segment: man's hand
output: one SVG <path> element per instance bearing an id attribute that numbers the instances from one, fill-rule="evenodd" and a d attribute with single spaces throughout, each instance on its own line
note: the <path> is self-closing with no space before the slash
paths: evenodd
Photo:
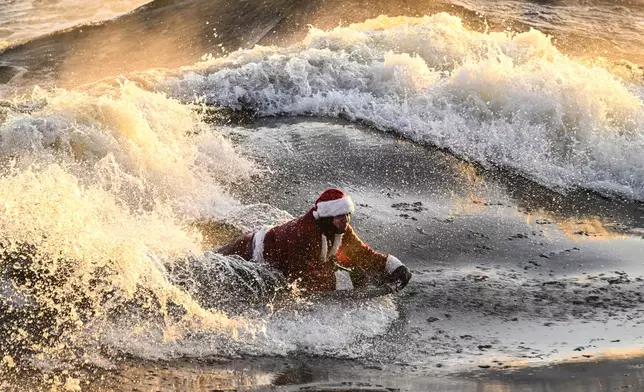
<path id="1" fill-rule="evenodd" d="M 395 290 L 398 291 L 403 289 L 408 283 L 411 278 L 412 274 L 410 270 L 406 266 L 402 265 L 397 268 L 390 274 L 387 276 L 386 281 L 387 283 L 395 285 Z"/>

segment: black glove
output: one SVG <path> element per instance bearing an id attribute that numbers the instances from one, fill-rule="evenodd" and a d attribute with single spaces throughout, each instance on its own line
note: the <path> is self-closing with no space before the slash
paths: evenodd
<path id="1" fill-rule="evenodd" d="M 402 265 L 397 268 L 390 274 L 386 277 L 386 283 L 395 285 L 395 290 L 398 291 L 403 289 L 408 283 L 411 278 L 412 274 L 410 270 L 406 266 Z"/>

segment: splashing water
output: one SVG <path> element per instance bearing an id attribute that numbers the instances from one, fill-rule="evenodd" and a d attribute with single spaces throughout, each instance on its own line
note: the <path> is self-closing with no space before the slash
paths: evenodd
<path id="1" fill-rule="evenodd" d="M 547 36 L 535 30 L 523 33 L 481 33 L 468 30 L 457 17 L 443 13 L 421 18 L 383 16 L 363 23 L 323 31 L 313 28 L 302 43 L 287 48 L 261 47 L 236 52 L 224 59 L 211 60 L 186 68 L 164 80 L 156 78 L 171 94 L 184 100 L 200 97 L 208 104 L 253 110 L 262 116 L 301 115 L 341 117 L 369 123 L 377 129 L 395 132 L 412 140 L 445 148 L 465 159 L 513 169 L 544 185 L 561 190 L 573 187 L 583 187 L 607 194 L 644 199 L 644 120 L 643 89 L 636 76 L 629 78 L 621 67 L 612 74 L 605 63 L 575 60 L 559 52 Z"/>
<path id="2" fill-rule="evenodd" d="M 0 325 L 2 350 L 8 355 L 2 372 L 35 367 L 43 371 L 53 368 L 55 384 L 58 370 L 88 363 L 101 366 L 123 353 L 141 358 L 166 359 L 187 356 L 285 355 L 292 352 L 359 357 L 371 348 L 368 336 L 383 334 L 397 315 L 392 299 L 385 298 L 369 303 L 333 304 L 319 308 L 295 298 L 295 307 L 273 307 L 273 299 L 278 297 L 282 278 L 266 267 L 207 251 L 220 241 L 218 227 L 226 224 L 241 232 L 286 221 L 293 216 L 266 204 L 244 206 L 224 192 L 228 184 L 245 180 L 259 171 L 191 108 L 161 94 L 146 91 L 125 80 L 114 85 L 98 85 L 84 91 L 34 91 L 32 95 L 4 105 L 0 130 L 0 157 L 3 163 L 0 179 L 0 261 L 2 276 L 0 309 L 7 315 Z M 212 230 L 207 242 L 203 231 Z"/>
<path id="3" fill-rule="evenodd" d="M 166 265 L 179 258 L 202 253 L 201 235 L 189 225 L 196 216 L 218 218 L 241 206 L 222 191 L 221 185 L 254 172 L 253 165 L 237 154 L 229 143 L 207 126 L 188 108 L 160 94 L 147 92 L 126 81 L 114 89 L 100 92 L 34 91 L 29 104 L 10 106 L 0 129 L 0 155 L 6 164 L 0 182 L 0 220 L 1 267 L 12 286 L 13 298 L 3 298 L 3 308 L 13 312 L 14 324 L 24 326 L 23 332 L 15 332 L 8 323 L 4 352 L 17 352 L 29 349 L 52 357 L 73 355 L 74 350 L 93 341 L 109 323 L 110 319 L 137 305 L 138 316 L 160 328 L 168 339 L 172 331 L 213 330 L 232 336 L 255 327 L 241 318 L 233 320 L 216 309 L 206 310 L 186 292 L 168 280 Z"/>

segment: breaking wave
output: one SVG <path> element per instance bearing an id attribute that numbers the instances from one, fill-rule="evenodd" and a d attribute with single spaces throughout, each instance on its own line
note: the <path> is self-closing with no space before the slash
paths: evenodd
<path id="1" fill-rule="evenodd" d="M 146 91 L 126 80 L 114 85 L 98 85 L 88 91 L 36 90 L 30 95 L 3 105 L 0 129 L 0 155 L 3 167 L 0 182 L 0 251 L 1 291 L 3 371 L 34 366 L 42 370 L 88 364 L 103 366 L 114 356 L 124 354 L 147 358 L 173 358 L 177 356 L 283 354 L 296 350 L 317 354 L 332 351 L 351 355 L 343 346 L 371 329 L 380 334 L 397 314 L 391 300 L 375 302 L 364 308 L 356 304 L 335 314 L 333 310 L 275 309 L 270 302 L 282 284 L 280 277 L 266 268 L 213 253 L 211 248 L 240 232 L 291 218 L 289 214 L 267 205 L 243 205 L 228 194 L 227 187 L 260 171 L 191 108 L 162 94 Z M 321 328 L 319 323 L 326 323 L 338 336 L 306 333 Z"/>
<path id="2" fill-rule="evenodd" d="M 574 59 L 558 51 L 548 36 L 535 30 L 523 33 L 478 32 L 467 29 L 458 17 L 441 13 L 421 18 L 383 17 L 326 31 L 313 28 L 301 43 L 284 48 L 258 46 L 249 50 L 240 50 L 223 59 L 211 59 L 169 74 L 168 78 L 152 77 L 171 95 L 185 102 L 199 101 L 208 104 L 252 111 L 261 116 L 319 116 L 342 117 L 368 124 L 379 130 L 392 132 L 418 142 L 446 149 L 463 159 L 475 161 L 485 166 L 499 166 L 512 169 L 546 186 L 562 191 L 580 186 L 603 194 L 644 200 L 644 90 L 635 71 L 616 66 L 611 69 L 599 59 L 594 63 Z"/>

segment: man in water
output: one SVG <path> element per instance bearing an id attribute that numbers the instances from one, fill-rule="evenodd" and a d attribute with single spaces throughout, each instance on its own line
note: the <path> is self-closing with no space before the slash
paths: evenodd
<path id="1" fill-rule="evenodd" d="M 360 275 L 373 279 L 381 279 L 390 284 L 397 290 L 404 288 L 411 278 L 411 271 L 394 256 L 378 253 L 360 240 L 349 223 L 351 215 L 354 211 L 354 205 L 350 197 L 338 189 L 332 188 L 324 191 L 315 202 L 315 206 L 304 215 L 279 226 L 245 235 L 219 249 L 219 253 L 226 255 L 236 254 L 249 261 L 265 262 L 281 272 L 289 282 L 297 282 L 297 286 L 308 291 L 350 290 L 354 288 L 350 272 L 361 271 Z"/>

